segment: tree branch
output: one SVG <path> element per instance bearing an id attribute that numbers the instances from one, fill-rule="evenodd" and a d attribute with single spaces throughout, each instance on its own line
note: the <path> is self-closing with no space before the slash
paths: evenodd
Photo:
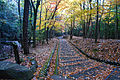
<path id="1" fill-rule="evenodd" d="M 33 1 L 31 0 L 31 3 L 34 10 L 35 10 L 35 7 Z"/>

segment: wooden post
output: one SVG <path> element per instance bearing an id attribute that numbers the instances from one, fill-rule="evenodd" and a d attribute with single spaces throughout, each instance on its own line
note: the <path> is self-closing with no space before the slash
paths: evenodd
<path id="1" fill-rule="evenodd" d="M 20 64 L 20 60 L 19 56 L 18 47 L 17 45 L 10 41 L 8 42 L 4 42 L 4 41 L 0 43 L 13 46 L 14 52 L 16 63 Z"/>
<path id="2" fill-rule="evenodd" d="M 16 63 L 20 64 L 19 54 L 18 50 L 18 46 L 13 44 L 14 52 Z"/>

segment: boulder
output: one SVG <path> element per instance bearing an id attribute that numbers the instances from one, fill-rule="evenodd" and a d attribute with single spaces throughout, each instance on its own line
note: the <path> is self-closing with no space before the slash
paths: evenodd
<path id="1" fill-rule="evenodd" d="M 5 61 L 0 61 L 0 79 L 10 79 L 23 80 L 29 80 L 33 77 L 33 73 L 36 71 L 34 71 L 35 69 L 34 67 L 34 70 L 28 69 L 28 68 L 24 66 L 19 66 L 21 65 L 17 64 L 11 62 Z"/>
<path id="2" fill-rule="evenodd" d="M 32 65 L 30 68 L 30 69 L 32 72 L 33 74 L 35 72 L 38 66 L 37 63 L 37 61 L 33 60 L 31 61 Z"/>

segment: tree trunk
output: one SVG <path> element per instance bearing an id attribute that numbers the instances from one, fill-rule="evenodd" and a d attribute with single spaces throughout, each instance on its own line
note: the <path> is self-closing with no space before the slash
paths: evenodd
<path id="1" fill-rule="evenodd" d="M 41 26 L 41 19 L 42 15 L 41 17 L 42 13 L 42 0 L 41 1 L 41 7 L 40 14 L 40 18 L 39 29 L 39 36 L 40 34 Z M 44 39 L 43 37 L 43 42 L 40 38 L 40 36 L 39 37 L 40 40 L 38 41 L 41 42 L 42 41 L 43 43 Z"/>
<path id="2" fill-rule="evenodd" d="M 70 34 L 70 40 L 72 40 L 72 32 L 73 28 L 71 27 L 73 27 L 72 23 L 73 21 L 71 19 L 71 23 Z"/>
<path id="3" fill-rule="evenodd" d="M 18 11 L 19 17 L 19 21 L 20 33 L 20 41 L 23 47 L 22 40 L 22 23 L 20 10 L 20 0 L 18 0 Z"/>
<path id="4" fill-rule="evenodd" d="M 41 6 L 40 15 L 40 19 L 39 30 L 41 29 L 41 20 L 42 8 L 42 0 L 41 1 Z"/>
<path id="5" fill-rule="evenodd" d="M 33 46 L 35 49 L 36 45 L 36 24 L 37 14 L 38 8 L 40 4 L 40 0 L 37 0 L 36 6 L 35 8 L 34 4 L 32 0 L 31 1 L 33 7 L 34 13 L 34 20 L 33 27 L 34 25 L 33 30 Z"/>
<path id="6" fill-rule="evenodd" d="M 105 10 L 102 10 L 101 16 L 99 21 L 98 28 L 99 26 L 98 30 L 99 28 L 98 33 L 98 39 L 100 39 L 101 31 L 100 32 L 101 25 L 100 27 L 102 17 L 103 15 L 103 11 Z M 104 8 L 104 0 L 103 0 L 102 4 L 103 2 L 102 6 L 103 4 L 103 8 Z"/>
<path id="7" fill-rule="evenodd" d="M 24 50 L 24 54 L 27 54 L 25 55 L 29 54 L 29 50 L 28 39 L 28 25 L 29 11 L 29 0 L 24 0 L 24 9 L 23 22 L 23 36 Z"/>
<path id="8" fill-rule="evenodd" d="M 22 24 L 21 21 L 22 23 L 21 18 L 20 7 L 20 0 L 18 0 L 18 11 L 19 17 L 20 27 L 20 31 L 22 31 Z"/>
<path id="9" fill-rule="evenodd" d="M 108 26 L 107 31 L 108 29 L 107 35 L 108 33 L 107 37 L 108 39 L 111 38 L 110 31 L 110 17 L 111 5 L 110 6 L 109 11 L 110 9 L 108 19 Z"/>
<path id="10" fill-rule="evenodd" d="M 29 41 L 29 47 L 31 44 L 31 38 L 33 33 L 31 32 L 33 32 L 33 28 L 32 19 L 32 11 L 33 11 L 31 3 L 30 4 L 30 30 L 29 34 L 30 32 Z"/>
<path id="11" fill-rule="evenodd" d="M 46 38 L 47 44 L 49 44 L 48 41 L 48 35 L 49 31 L 48 33 L 49 27 L 47 27 Z"/>
<path id="12" fill-rule="evenodd" d="M 117 2 L 119 1 L 116 0 L 116 25 L 115 34 L 115 38 L 118 39 L 118 14 L 117 16 L 118 11 Z"/>
<path id="13" fill-rule="evenodd" d="M 48 37 L 47 36 L 48 34 L 46 30 L 46 21 L 45 24 L 45 38 L 48 45 Z M 48 9 L 46 7 L 46 10 L 45 21 L 47 20 L 47 15 Z"/>
<path id="14" fill-rule="evenodd" d="M 13 44 L 14 52 L 16 63 L 20 64 L 19 52 L 18 51 L 18 46 Z"/>
<path id="15" fill-rule="evenodd" d="M 91 4 L 92 0 L 89 0 L 90 8 L 90 15 L 88 26 L 90 28 L 92 28 L 92 18 L 91 15 L 92 16 L 91 12 L 92 8 Z M 90 37 L 91 31 L 91 29 L 90 29 L 87 35 L 89 36 L 87 37 Z"/>
<path id="16" fill-rule="evenodd" d="M 35 10 L 34 15 L 34 20 L 33 27 L 34 25 L 33 30 L 33 46 L 35 49 L 36 45 L 36 22 L 37 16 L 37 12 Z"/>
<path id="17" fill-rule="evenodd" d="M 58 6 L 61 1 L 62 0 L 59 0 L 58 3 L 56 2 L 57 5 L 56 6 L 51 19 L 53 19 L 57 10 Z"/>
<path id="18" fill-rule="evenodd" d="M 86 27 L 85 31 L 86 37 L 88 37 L 89 31 L 89 26 L 90 22 L 89 13 L 87 13 L 87 21 L 86 19 L 87 23 L 86 21 Z M 87 1 L 87 12 L 89 9 L 89 3 Z"/>
<path id="19" fill-rule="evenodd" d="M 85 13 L 84 15 L 83 26 L 83 38 L 87 37 L 86 36 L 85 31 Z M 83 4 L 83 10 L 85 10 L 85 1 Z"/>
<path id="20" fill-rule="evenodd" d="M 96 20 L 95 33 L 95 43 L 97 43 L 98 35 L 98 17 L 99 13 L 98 9 L 99 11 L 98 2 L 100 1 L 97 0 L 97 15 Z"/>

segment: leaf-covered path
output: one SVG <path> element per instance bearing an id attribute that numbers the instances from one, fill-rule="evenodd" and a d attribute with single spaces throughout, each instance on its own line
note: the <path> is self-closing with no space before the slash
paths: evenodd
<path id="1" fill-rule="evenodd" d="M 117 66 L 115 66 L 99 62 L 98 62 L 94 60 L 92 60 L 88 58 L 74 48 L 71 44 L 67 42 L 68 41 L 64 39 L 60 39 L 60 45 L 59 60 L 59 74 L 60 76 L 64 76 L 65 79 L 71 79 L 86 80 L 119 80 L 120 78 L 120 68 Z M 54 76 L 53 79 L 55 79 Z"/>

